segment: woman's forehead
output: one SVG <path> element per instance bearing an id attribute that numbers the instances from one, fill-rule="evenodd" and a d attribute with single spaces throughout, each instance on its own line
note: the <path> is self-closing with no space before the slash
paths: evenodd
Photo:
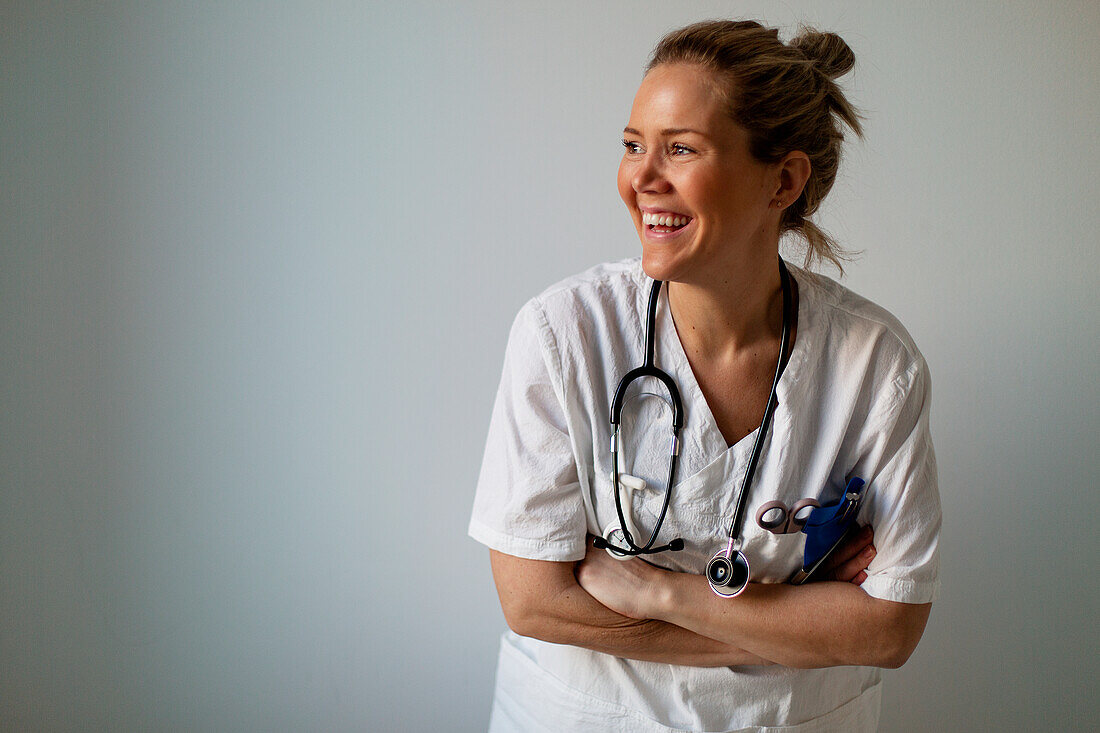
<path id="1" fill-rule="evenodd" d="M 642 134 L 655 134 L 664 131 L 694 130 L 709 135 L 725 132 L 735 126 L 727 113 L 724 100 L 718 91 L 716 80 L 711 73 L 700 67 L 681 64 L 655 66 L 644 78 L 635 97 L 628 126 Z"/>

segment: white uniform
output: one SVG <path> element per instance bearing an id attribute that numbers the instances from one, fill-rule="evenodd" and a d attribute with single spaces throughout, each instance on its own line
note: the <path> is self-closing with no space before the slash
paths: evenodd
<path id="1" fill-rule="evenodd" d="M 934 455 L 928 427 L 930 383 L 926 364 L 906 331 L 889 313 L 830 280 L 790 267 L 799 291 L 798 327 L 793 352 L 777 390 L 778 405 L 750 493 L 742 531 L 754 581 L 784 582 L 802 565 L 803 534 L 776 535 L 761 529 L 754 520 L 758 506 L 778 498 L 790 506 L 805 496 L 835 502 L 852 475 L 868 482 L 859 521 L 874 527 L 877 552 L 862 588 L 873 597 L 911 603 L 931 602 L 938 593 L 938 539 L 941 519 Z M 573 562 L 584 557 L 586 534 L 597 534 L 616 518 L 610 478 L 609 413 L 611 396 L 621 376 L 643 361 L 645 317 L 649 285 L 637 258 L 595 268 L 552 287 L 525 305 L 512 327 L 468 533 L 477 540 L 503 553 L 530 559 Z M 879 710 L 880 670 L 855 666 L 810 670 L 757 666 L 701 668 L 623 659 L 573 646 L 552 644 L 506 632 L 502 641 L 491 729 L 495 731 L 608 731 L 875 730 Z M 655 362 L 678 383 L 685 412 L 680 459 L 669 512 L 657 544 L 683 536 L 687 549 L 652 558 L 666 567 L 701 574 L 709 558 L 723 547 L 755 432 L 728 448 L 695 380 L 662 295 L 657 317 Z M 624 414 L 623 470 L 663 488 L 667 470 L 670 417 L 661 401 L 642 396 Z M 634 495 L 633 515 L 642 532 L 652 531 L 662 497 L 659 490 Z"/>

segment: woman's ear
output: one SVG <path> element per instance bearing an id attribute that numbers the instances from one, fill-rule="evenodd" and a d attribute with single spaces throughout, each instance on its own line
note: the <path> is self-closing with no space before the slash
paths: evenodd
<path id="1" fill-rule="evenodd" d="M 798 199 L 802 192 L 811 173 L 812 167 L 807 155 L 800 151 L 791 151 L 779 162 L 779 186 L 776 192 L 776 199 L 788 205 Z"/>

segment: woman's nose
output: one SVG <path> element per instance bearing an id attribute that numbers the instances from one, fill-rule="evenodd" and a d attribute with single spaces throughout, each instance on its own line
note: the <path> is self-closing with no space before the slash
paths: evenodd
<path id="1" fill-rule="evenodd" d="M 646 155 L 639 161 L 632 178 L 632 186 L 637 193 L 648 192 L 664 193 L 668 191 L 670 187 L 668 180 L 663 174 L 660 163 L 656 155 L 651 153 Z"/>

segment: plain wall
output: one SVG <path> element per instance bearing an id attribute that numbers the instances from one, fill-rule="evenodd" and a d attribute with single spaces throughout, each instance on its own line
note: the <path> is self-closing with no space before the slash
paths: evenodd
<path id="1" fill-rule="evenodd" d="M 861 256 L 844 282 L 897 314 L 922 348 L 934 376 L 933 423 L 944 509 L 942 594 L 913 660 L 886 678 L 883 730 L 1089 730 L 1100 721 L 1097 575 L 1090 566 L 1098 534 L 1098 264 L 1100 7 L 1094 2 L 613 2 L 603 3 L 3 3 L 0 15 L 0 727 L 9 730 L 483 730 L 487 721 L 501 617 L 483 548 L 464 535 L 508 327 L 519 305 L 551 282 L 599 262 L 634 255 L 639 246 L 613 186 L 621 133 L 647 54 L 662 32 L 701 18 L 743 16 L 787 26 L 803 20 L 841 33 L 857 54 L 857 69 L 842 81 L 866 116 L 866 141 L 853 143 L 820 221 Z"/>

